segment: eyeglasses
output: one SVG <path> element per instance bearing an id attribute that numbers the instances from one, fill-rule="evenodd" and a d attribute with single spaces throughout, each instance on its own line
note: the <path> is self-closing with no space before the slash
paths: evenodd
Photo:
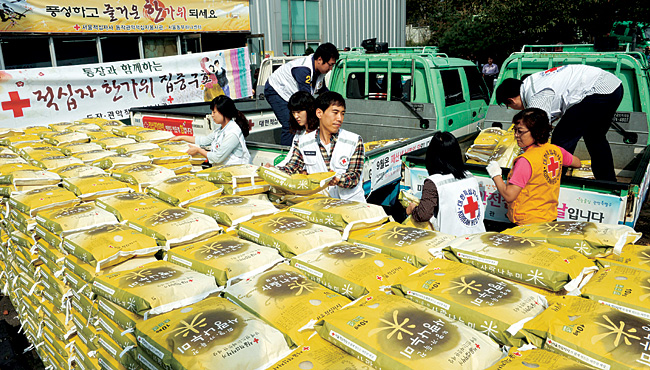
<path id="1" fill-rule="evenodd" d="M 521 136 L 529 132 L 529 130 L 522 130 L 516 129 L 518 130 L 514 130 L 514 135 L 517 136 Z"/>
<path id="2" fill-rule="evenodd" d="M 333 62 L 327 62 L 327 64 L 331 67 L 333 67 L 336 63 L 337 62 L 331 63 Z"/>

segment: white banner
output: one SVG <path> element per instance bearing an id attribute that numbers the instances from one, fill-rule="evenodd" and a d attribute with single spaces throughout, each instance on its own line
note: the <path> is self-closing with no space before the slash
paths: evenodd
<path id="1" fill-rule="evenodd" d="M 125 119 L 129 117 L 129 108 L 134 107 L 188 103 L 210 101 L 216 96 L 224 94 L 234 99 L 253 95 L 247 48 L 238 48 L 204 53 L 138 60 L 59 67 L 0 71 L 0 127 L 18 128 L 33 125 L 41 125 L 90 117 L 101 117 L 111 119 Z"/>
<path id="2" fill-rule="evenodd" d="M 370 164 L 370 169 L 371 191 L 379 188 L 391 182 L 401 178 L 401 172 L 402 162 L 401 158 L 403 155 L 428 146 L 431 140 L 432 136 L 428 137 L 387 152 L 375 158 L 371 159 Z"/>

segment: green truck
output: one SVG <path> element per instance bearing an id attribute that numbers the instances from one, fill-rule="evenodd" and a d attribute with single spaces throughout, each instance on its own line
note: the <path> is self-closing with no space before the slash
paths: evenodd
<path id="1" fill-rule="evenodd" d="M 650 158 L 650 139 L 648 135 L 650 124 L 650 68 L 644 55 L 627 47 L 625 51 L 595 52 L 592 45 L 562 45 L 562 51 L 556 51 L 557 45 L 527 45 L 504 61 L 497 82 L 497 87 L 505 78 L 523 78 L 533 73 L 568 64 L 583 64 L 596 66 L 611 72 L 623 81 L 624 97 L 615 116 L 608 137 L 613 152 L 618 182 L 613 182 L 563 176 L 559 199 L 558 220 L 571 221 L 586 221 L 629 225 L 634 227 L 650 184 L 649 168 Z M 486 210 L 486 219 L 497 221 L 506 221 L 506 203 L 499 195 L 492 181 L 486 173 L 485 166 L 469 165 L 471 171 L 479 180 Z M 411 155 L 404 158 L 406 167 L 402 186 L 417 194 L 426 176 L 423 156 Z M 482 123 L 482 128 L 498 125 L 508 128 L 516 111 L 497 105 L 493 98 L 485 119 Z M 588 159 L 589 155 L 581 139 L 575 154 L 582 159 Z"/>
<path id="2" fill-rule="evenodd" d="M 642 22 L 622 21 L 613 22 L 612 28 L 609 35 L 617 38 L 620 43 L 626 43 L 635 44 L 636 49 L 643 49 L 648 46 L 650 46 L 650 25 Z"/>

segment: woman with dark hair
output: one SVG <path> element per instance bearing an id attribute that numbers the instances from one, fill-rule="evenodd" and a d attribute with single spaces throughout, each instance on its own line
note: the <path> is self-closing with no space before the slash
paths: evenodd
<path id="1" fill-rule="evenodd" d="M 199 154 L 207 158 L 211 164 L 227 165 L 242 164 L 246 164 L 250 163 L 251 157 L 246 145 L 245 138 L 249 133 L 250 127 L 248 121 L 242 112 L 237 109 L 232 99 L 226 96 L 222 95 L 213 99 L 210 105 L 212 113 L 211 117 L 216 127 L 212 133 L 206 136 L 202 135 L 190 136 L 177 136 L 171 140 L 182 141 L 198 145 L 189 147 L 188 154 L 192 155 Z M 210 146 L 211 150 L 207 151 L 199 146 Z"/>
<path id="2" fill-rule="evenodd" d="M 316 130 L 319 126 L 319 120 L 316 114 L 315 98 L 310 93 L 303 91 L 298 91 L 291 96 L 288 102 L 288 108 L 290 112 L 289 127 L 291 134 L 294 135 L 292 145 L 284 160 L 277 165 L 280 166 L 285 166 L 288 162 L 298 144 L 298 140 L 305 134 Z"/>
<path id="3" fill-rule="evenodd" d="M 415 221 L 420 222 L 430 221 L 435 230 L 457 236 L 474 233 L 485 232 L 483 221 L 484 217 L 484 208 L 480 195 L 478 183 L 472 174 L 466 171 L 460 147 L 456 138 L 450 132 L 436 132 L 433 137 L 428 147 L 426 155 L 426 167 L 430 176 L 424 181 L 421 200 L 419 205 L 412 203 L 406 208 L 406 213 L 412 216 Z"/>
<path id="4" fill-rule="evenodd" d="M 513 120 L 515 137 L 519 147 L 524 149 L 524 153 L 516 158 L 509 174 L 507 184 L 502 177 L 502 170 L 496 161 L 491 161 L 487 167 L 487 171 L 495 183 L 498 191 L 508 204 L 508 219 L 518 225 L 553 221 L 557 219 L 557 209 L 562 166 L 577 168 L 581 167 L 580 159 L 574 156 L 561 147 L 548 143 L 552 127 L 545 111 L 538 108 L 529 108 L 523 110 L 514 116 Z"/>

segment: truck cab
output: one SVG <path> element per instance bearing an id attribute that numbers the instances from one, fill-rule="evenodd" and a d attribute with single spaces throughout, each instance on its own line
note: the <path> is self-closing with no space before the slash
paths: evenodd
<path id="1" fill-rule="evenodd" d="M 618 21 L 613 23 L 610 35 L 617 38 L 620 43 L 634 43 L 636 40 L 636 49 L 643 49 L 647 46 L 650 46 L 650 25 L 645 23 L 628 21 Z"/>

